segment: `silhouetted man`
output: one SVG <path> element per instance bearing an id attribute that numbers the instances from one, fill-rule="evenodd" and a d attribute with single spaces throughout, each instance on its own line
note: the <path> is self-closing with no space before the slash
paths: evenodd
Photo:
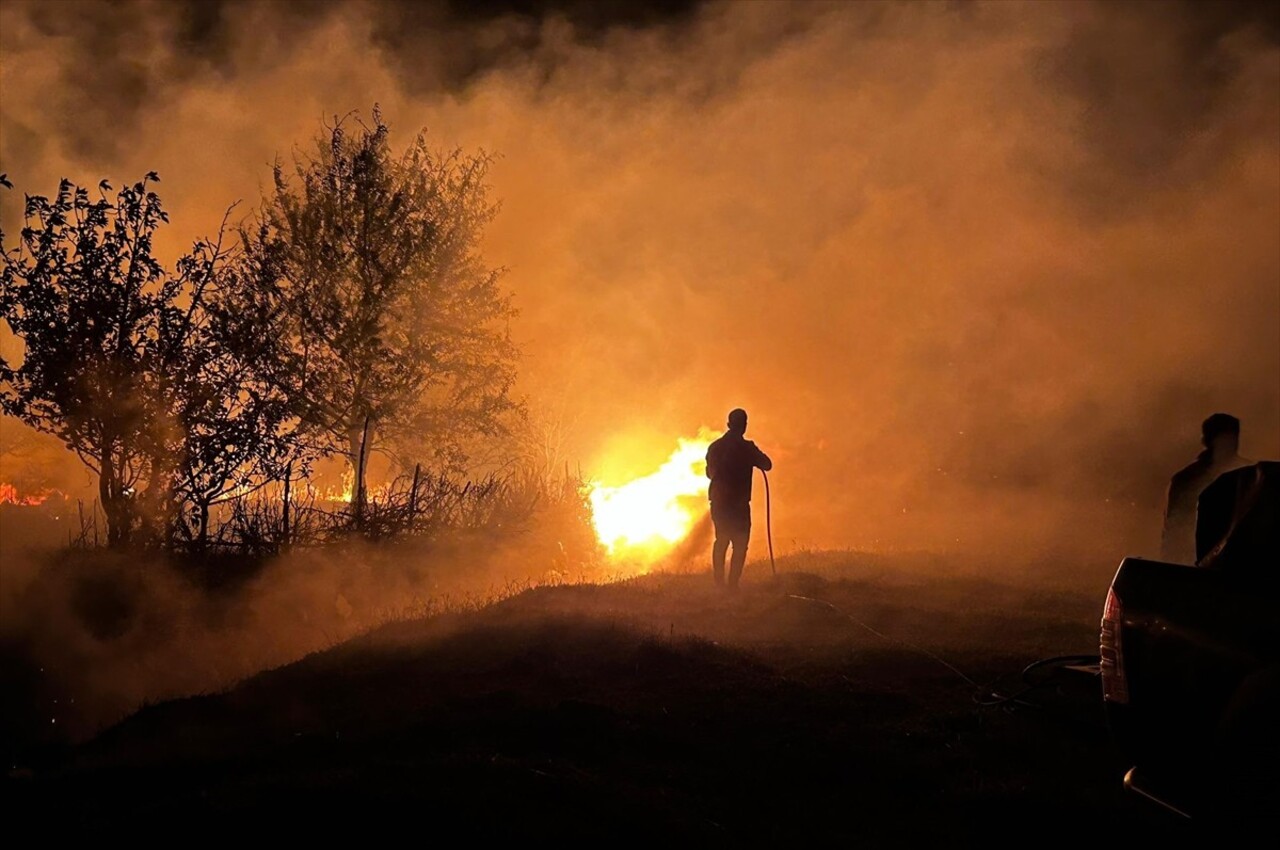
<path id="1" fill-rule="evenodd" d="M 713 568 L 716 584 L 723 584 L 726 553 L 731 543 L 733 548 L 728 583 L 729 589 L 736 590 L 744 567 L 751 526 L 750 503 L 754 468 L 770 471 L 773 463 L 753 442 L 746 440 L 747 414 L 743 409 L 735 409 L 728 414 L 728 431 L 709 446 L 706 457 L 706 472 L 710 482 L 709 490 L 710 508 L 715 534 L 713 549 Z"/>
<path id="2" fill-rule="evenodd" d="M 1247 575 L 1280 588 L 1280 461 L 1263 461 L 1221 474 L 1199 495 L 1196 525 L 1196 553 L 1198 566 L 1231 570 L 1238 575 Z"/>
<path id="3" fill-rule="evenodd" d="M 1205 419 L 1201 427 L 1203 448 L 1196 460 L 1175 474 L 1169 484 L 1163 529 L 1161 555 L 1162 559 L 1171 563 L 1192 564 L 1196 562 L 1196 532 L 1197 504 L 1200 494 L 1222 474 L 1253 463 L 1238 454 L 1240 423 L 1236 417 L 1223 413 L 1216 413 Z"/>

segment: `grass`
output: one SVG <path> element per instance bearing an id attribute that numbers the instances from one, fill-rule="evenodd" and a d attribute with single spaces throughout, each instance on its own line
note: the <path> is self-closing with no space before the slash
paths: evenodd
<path id="1" fill-rule="evenodd" d="M 972 577 L 908 575 L 838 560 L 815 565 L 823 574 L 785 572 L 728 598 L 701 575 L 657 575 L 611 584 L 532 588 L 477 608 L 392 623 L 217 693 L 148 706 L 32 776 L 9 779 L 7 790 L 22 818 L 71 830 L 167 832 L 199 824 L 236 831 L 265 824 L 306 830 L 348 827 L 370 838 L 407 826 L 435 838 L 634 841 L 656 839 L 719 844 L 787 844 L 807 839 L 877 846 L 985 844 L 1019 834 L 1157 836 L 1178 828 L 1128 799 L 1119 786 L 1124 766 L 1112 753 L 1094 683 L 1066 681 L 1037 695 L 1039 709 L 982 709 L 973 704 L 973 687 L 922 649 L 983 683 L 1044 655 L 1089 652 L 1095 647 L 1098 600 L 1084 592 L 1053 594 Z M 839 611 L 794 597 L 821 599 Z"/>

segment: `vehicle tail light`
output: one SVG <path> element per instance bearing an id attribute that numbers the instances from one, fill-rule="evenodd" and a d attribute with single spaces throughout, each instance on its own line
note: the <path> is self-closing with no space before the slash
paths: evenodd
<path id="1" fill-rule="evenodd" d="M 1124 659 L 1121 634 L 1122 634 L 1123 604 L 1114 589 L 1110 589 L 1107 596 L 1101 624 L 1100 647 L 1100 666 L 1102 678 L 1104 700 L 1126 705 L 1130 700 L 1124 665 Z"/>

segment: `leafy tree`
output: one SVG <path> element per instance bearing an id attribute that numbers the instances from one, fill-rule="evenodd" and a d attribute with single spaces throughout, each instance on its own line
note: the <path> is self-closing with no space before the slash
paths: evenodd
<path id="1" fill-rule="evenodd" d="M 167 538 L 187 503 L 205 518 L 196 536 L 203 540 L 209 506 L 233 490 L 273 475 L 294 446 L 285 399 L 253 375 L 239 352 L 257 345 L 247 324 L 219 302 L 238 280 L 227 273 L 228 257 L 221 240 L 198 242 L 170 273 L 153 255 L 154 233 L 169 219 L 151 185 L 159 178 L 152 173 L 109 198 L 110 186 L 103 180 L 96 200 L 86 190 L 63 179 L 54 198 L 28 196 L 19 244 L 8 249 L 0 232 L 0 315 L 24 347 L 20 365 L 0 359 L 0 409 L 37 429 L 56 435 L 99 476 L 99 498 L 108 522 L 108 545 L 126 546 L 139 522 Z"/>
<path id="2" fill-rule="evenodd" d="M 284 476 L 286 468 L 297 462 L 296 474 L 303 475 L 311 456 L 297 429 L 298 422 L 282 392 L 253 368 L 263 329 L 262 316 L 240 313 L 231 294 L 243 283 L 234 263 L 226 263 L 221 238 L 216 242 L 201 242 L 178 262 L 179 277 L 189 282 L 189 303 L 180 333 L 171 336 L 176 347 L 169 357 L 176 440 L 162 455 L 169 461 L 163 469 L 174 497 L 189 508 L 174 530 L 202 549 L 208 545 L 210 508 L 219 503 L 249 493 Z"/>
<path id="3" fill-rule="evenodd" d="M 340 120 L 320 135 L 312 155 L 297 154 L 292 177 L 277 163 L 272 193 L 265 199 L 256 227 L 242 232 L 248 277 L 257 283 L 240 291 L 241 311 L 270 317 L 272 349 L 262 351 L 265 368 L 293 402 L 295 411 L 336 450 L 348 455 L 356 472 L 355 503 L 357 513 L 365 493 L 364 463 L 377 442 L 449 466 L 462 462 L 466 440 L 502 432 L 504 417 L 516 408 L 509 396 L 516 354 L 505 328 L 513 313 L 508 295 L 499 287 L 501 270 L 485 266 L 478 249 L 483 230 L 497 210 L 487 197 L 488 155 L 432 151 L 422 134 L 398 157 L 390 150 L 388 128 L 375 106 L 372 127 Z"/>
<path id="4" fill-rule="evenodd" d="M 99 497 L 108 521 L 110 545 L 127 544 L 133 521 L 132 501 L 165 424 L 155 365 L 160 358 L 163 308 L 176 299 L 180 283 L 168 277 L 152 254 L 154 232 L 168 218 L 150 184 L 158 179 L 152 174 L 108 199 L 109 184 L 101 183 L 99 200 L 91 200 L 88 191 L 63 179 L 54 198 L 28 196 L 19 244 L 12 249 L 3 247 L 3 265 L 0 269 L 0 315 L 24 345 L 23 362 L 15 366 L 0 358 L 0 408 L 34 427 L 55 434 L 99 475 Z"/>

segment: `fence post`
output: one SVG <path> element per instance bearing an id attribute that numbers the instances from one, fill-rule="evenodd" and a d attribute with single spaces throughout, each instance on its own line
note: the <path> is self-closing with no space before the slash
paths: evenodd
<path id="1" fill-rule="evenodd" d="M 413 527 L 416 513 L 416 499 L 420 478 L 420 463 L 415 464 L 415 469 L 409 501 L 409 527 Z"/>

